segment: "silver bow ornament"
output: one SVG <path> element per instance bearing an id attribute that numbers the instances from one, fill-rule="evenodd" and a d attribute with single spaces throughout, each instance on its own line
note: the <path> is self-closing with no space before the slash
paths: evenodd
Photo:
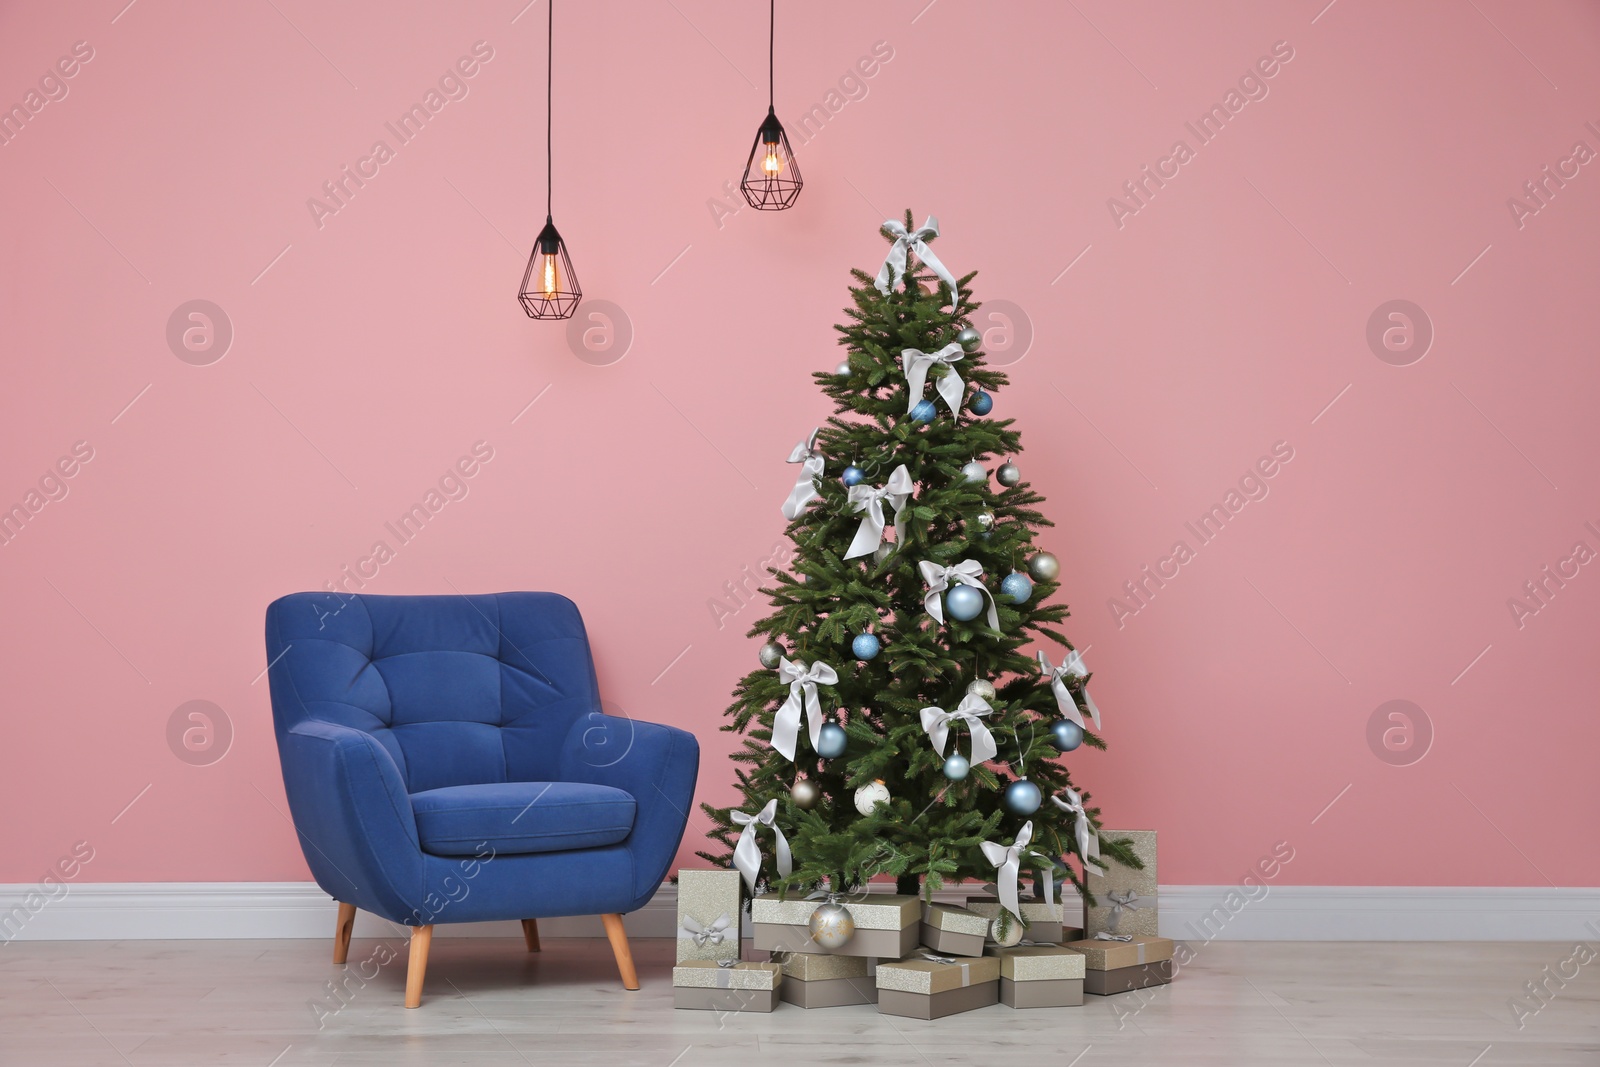
<path id="1" fill-rule="evenodd" d="M 721 944 L 726 938 L 728 929 L 732 926 L 733 920 L 725 911 L 716 920 L 709 924 L 701 924 L 693 916 L 684 915 L 677 937 L 693 940 L 697 947 Z"/>
<path id="2" fill-rule="evenodd" d="M 944 624 L 944 612 L 940 595 L 953 585 L 967 585 L 979 590 L 988 600 L 987 620 L 991 628 L 999 629 L 998 617 L 993 596 L 981 580 L 982 566 L 977 560 L 968 559 L 948 567 L 926 560 L 919 562 L 919 568 L 928 587 L 924 599 L 926 611 L 939 623 Z"/>
<path id="3" fill-rule="evenodd" d="M 768 826 L 774 831 L 776 864 L 779 877 L 787 878 L 792 872 L 792 859 L 787 839 L 775 822 L 777 799 L 773 798 L 755 816 L 738 810 L 730 812 L 731 821 L 744 827 L 736 843 L 733 859 L 734 866 L 740 871 L 749 890 L 754 893 L 761 868 L 761 854 L 756 839 L 757 826 Z"/>
<path id="4" fill-rule="evenodd" d="M 816 748 L 823 723 L 823 715 L 817 691 L 818 683 L 831 685 L 838 681 L 838 675 L 831 666 L 818 660 L 808 666 L 804 661 L 793 661 L 781 656 L 778 671 L 780 681 L 789 685 L 789 696 L 776 714 L 772 729 L 772 747 L 792 762 L 794 758 L 802 714 L 807 721 L 811 745 Z"/>
<path id="5" fill-rule="evenodd" d="M 1069 787 L 1064 790 L 1065 799 L 1059 796 L 1051 796 L 1052 803 L 1063 812 L 1075 816 L 1074 829 L 1078 852 L 1086 873 L 1093 873 L 1104 876 L 1106 869 L 1099 861 L 1100 853 L 1097 834 L 1094 830 L 1089 817 L 1082 804 L 1080 795 Z"/>
<path id="6" fill-rule="evenodd" d="M 1021 922 L 1022 918 L 1018 897 L 1018 882 L 1021 858 L 1031 838 L 1033 825 L 1031 820 L 1025 824 L 1012 845 L 1006 846 L 986 841 L 981 843 L 980 847 L 985 857 L 997 870 L 996 888 L 1000 903 Z"/>
<path id="7" fill-rule="evenodd" d="M 936 353 L 925 353 L 916 349 L 902 349 L 901 361 L 908 388 L 907 415 L 911 413 L 922 399 L 928 373 L 935 364 L 943 364 L 948 370 L 936 383 L 936 389 L 958 421 L 965 390 L 964 384 L 953 365 L 963 358 L 964 352 L 959 344 L 952 342 Z"/>
<path id="8" fill-rule="evenodd" d="M 1085 725 L 1072 692 L 1068 689 L 1068 681 L 1076 682 L 1097 732 L 1101 727 L 1100 714 L 1084 683 L 1088 673 L 1080 653 L 1075 649 L 1071 649 L 1060 667 L 1052 667 L 1044 651 L 1038 651 L 1038 659 L 1043 673 L 1049 677 L 1052 691 L 1062 714 L 1081 728 Z"/>
<path id="9" fill-rule="evenodd" d="M 887 482 L 878 488 L 859 483 L 849 489 L 847 499 L 852 511 L 864 512 L 861 522 L 844 558 L 849 559 L 872 554 L 881 546 L 885 525 L 883 505 L 886 499 L 895 511 L 896 544 L 904 543 L 907 505 L 914 491 L 914 484 L 905 465 L 901 464 L 895 468 Z"/>
<path id="10" fill-rule="evenodd" d="M 952 303 L 959 299 L 956 280 L 928 246 L 926 240 L 939 236 L 939 225 L 936 217 L 929 215 L 921 227 L 908 232 L 903 224 L 896 220 L 888 220 L 882 225 L 895 239 L 875 281 L 876 288 L 885 295 L 903 279 L 908 263 L 908 253 L 914 253 L 920 262 L 948 285 Z"/>
<path id="11" fill-rule="evenodd" d="M 802 464 L 802 470 L 789 496 L 781 507 L 785 519 L 794 520 L 803 512 L 807 504 L 818 496 L 815 478 L 824 471 L 825 463 L 824 457 L 815 450 L 816 439 L 821 427 L 814 430 L 808 439 L 796 444 L 785 462 Z"/>
<path id="12" fill-rule="evenodd" d="M 1130 890 L 1126 891 L 1113 891 L 1108 892 L 1107 897 L 1112 906 L 1106 917 L 1107 928 L 1110 932 L 1115 933 L 1121 920 L 1124 911 L 1135 911 L 1139 910 L 1140 905 L 1135 902 L 1146 900 Z"/>
<path id="13" fill-rule="evenodd" d="M 935 706 L 923 707 L 920 713 L 921 723 L 935 750 L 940 756 L 944 755 L 950 723 L 957 721 L 963 722 L 968 726 L 972 736 L 970 762 L 975 765 L 996 757 L 997 746 L 991 732 L 981 717 L 992 714 L 993 708 L 982 698 L 968 693 L 953 712 Z"/>

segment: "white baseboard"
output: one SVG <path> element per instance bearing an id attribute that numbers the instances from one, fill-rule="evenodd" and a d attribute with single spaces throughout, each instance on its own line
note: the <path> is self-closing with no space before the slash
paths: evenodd
<path id="1" fill-rule="evenodd" d="M 1250 902 L 1236 886 L 1163 886 L 1159 890 L 1161 935 L 1181 940 L 1562 941 L 1600 939 L 1600 889 L 1525 887 L 1358 887 L 1268 886 L 1265 894 Z M 37 885 L 0 885 L 0 943 L 10 940 L 88 940 L 320 938 L 331 936 L 336 907 L 312 882 L 267 883 L 73 883 L 53 887 L 53 901 Z M 673 937 L 676 929 L 676 887 L 665 883 L 646 906 L 625 918 L 630 935 L 638 937 Z M 597 916 L 539 920 L 542 937 L 602 937 Z M 439 936 L 518 937 L 521 931 L 516 922 L 440 924 Z M 358 913 L 355 937 L 394 936 L 400 929 L 368 913 Z M 940 899 L 960 899 L 967 890 L 955 889 L 935 894 Z"/>

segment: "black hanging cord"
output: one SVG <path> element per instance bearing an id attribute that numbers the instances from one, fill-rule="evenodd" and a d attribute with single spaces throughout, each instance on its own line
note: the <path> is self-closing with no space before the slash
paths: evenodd
<path id="1" fill-rule="evenodd" d="M 547 218 L 551 215 L 552 203 L 552 190 L 553 180 L 551 139 L 553 78 L 553 0 L 547 0 Z"/>
<path id="2" fill-rule="evenodd" d="M 775 18 L 775 0 L 771 0 L 769 7 L 769 111 L 774 105 L 774 92 L 773 88 L 774 66 Z"/>

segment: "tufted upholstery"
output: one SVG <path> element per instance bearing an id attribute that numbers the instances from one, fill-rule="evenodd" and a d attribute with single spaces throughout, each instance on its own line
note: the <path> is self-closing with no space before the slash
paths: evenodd
<path id="1" fill-rule="evenodd" d="M 693 735 L 672 728 L 603 714 L 585 627 L 575 604 L 556 593 L 516 592 L 469 596 L 390 596 L 293 593 L 268 606 L 266 640 L 275 728 L 291 813 L 313 876 L 331 896 L 399 922 L 412 924 L 632 911 L 653 894 L 677 850 L 692 799 L 699 754 Z M 446 891 L 462 884 L 462 857 L 490 853 L 493 860 L 475 865 L 466 895 Z"/>

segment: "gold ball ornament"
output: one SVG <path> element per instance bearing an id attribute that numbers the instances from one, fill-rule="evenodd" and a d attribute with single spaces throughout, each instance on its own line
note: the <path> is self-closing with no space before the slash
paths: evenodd
<path id="1" fill-rule="evenodd" d="M 1006 912 L 1002 912 L 1000 916 L 990 922 L 989 938 L 1002 947 L 1012 947 L 1018 944 L 1024 937 L 1025 929 L 1022 923 L 1015 917 Z"/>
<path id="2" fill-rule="evenodd" d="M 1027 565 L 1028 572 L 1035 581 L 1053 581 L 1059 576 L 1060 566 L 1056 557 L 1047 552 L 1041 552 L 1030 558 Z"/>
<path id="3" fill-rule="evenodd" d="M 819 786 L 813 781 L 809 779 L 798 779 L 791 788 L 791 798 L 796 807 L 806 811 L 813 808 L 820 802 L 821 794 Z"/>

